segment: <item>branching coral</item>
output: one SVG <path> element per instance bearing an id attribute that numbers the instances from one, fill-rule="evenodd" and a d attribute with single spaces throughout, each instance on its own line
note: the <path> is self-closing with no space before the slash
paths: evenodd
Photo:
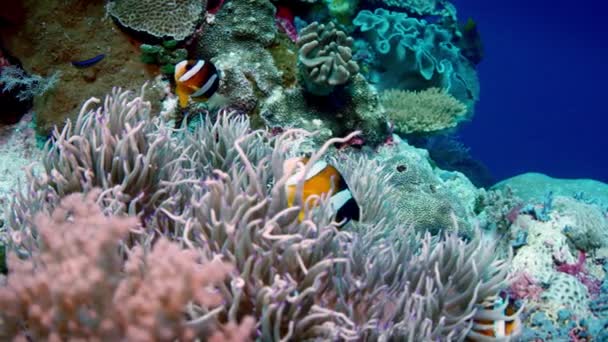
<path id="1" fill-rule="evenodd" d="M 36 74 L 28 75 L 23 69 L 18 66 L 9 65 L 0 67 L 0 85 L 2 85 L 1 92 L 9 92 L 14 91 L 18 100 L 22 101 L 26 101 L 30 100 L 36 96 L 40 96 L 54 88 L 59 81 L 61 74 L 59 71 L 55 72 L 46 78 Z"/>
<path id="2" fill-rule="evenodd" d="M 318 95 L 328 95 L 333 90 L 335 86 L 346 84 L 354 74 L 358 72 L 359 68 L 357 64 L 352 58 L 352 49 L 353 40 L 342 31 L 338 30 L 333 23 L 323 24 L 314 22 L 301 30 L 297 45 L 299 49 L 299 62 L 301 75 L 307 89 L 312 93 Z"/>
<path id="3" fill-rule="evenodd" d="M 9 260 L 9 274 L 6 286 L 0 288 L 2 332 L 4 338 L 25 337 L 37 340 L 89 339 L 145 341 L 192 340 L 203 331 L 209 336 L 216 328 L 194 314 L 195 321 L 188 321 L 185 315 L 187 304 L 192 302 L 207 310 L 220 304 L 222 296 L 210 288 L 224 279 L 231 269 L 227 264 L 216 261 L 198 264 L 200 258 L 196 250 L 183 250 L 175 243 L 162 238 L 151 247 L 147 243 L 130 249 L 119 241 L 139 225 L 136 217 L 106 217 L 95 202 L 100 191 L 92 191 L 83 199 L 81 194 L 73 194 L 65 197 L 51 215 L 38 214 L 35 221 L 41 244 L 40 251 L 27 260 L 21 260 L 13 253 Z M 242 329 L 246 332 L 237 339 L 244 342 L 252 331 L 253 323 L 250 318 L 243 322 Z M 121 250 L 129 257 L 124 261 Z"/>
<path id="4" fill-rule="evenodd" d="M 430 133 L 448 129 L 454 127 L 463 119 L 467 110 L 466 106 L 444 91 L 438 88 L 429 88 L 429 89 L 417 92 L 404 91 L 400 90 L 388 90 L 384 92 L 381 97 L 381 101 L 387 112 L 388 116 L 393 123 L 398 132 L 409 134 L 412 133 Z"/>

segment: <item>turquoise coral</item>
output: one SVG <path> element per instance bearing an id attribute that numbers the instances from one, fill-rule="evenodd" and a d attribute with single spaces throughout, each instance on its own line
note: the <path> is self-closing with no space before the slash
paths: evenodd
<path id="1" fill-rule="evenodd" d="M 382 9 L 377 9 L 373 12 L 364 10 L 359 13 L 353 22 L 362 32 L 366 34 L 376 50 L 383 58 L 391 58 L 397 63 L 405 64 L 408 58 L 412 61 L 411 65 L 401 65 L 416 69 L 425 80 L 431 80 L 436 72 L 448 75 L 454 70 L 449 60 L 441 57 L 458 54 L 458 49 L 450 43 L 451 33 L 434 24 L 427 24 L 424 20 L 408 17 L 405 13 L 393 12 Z"/>
<path id="2" fill-rule="evenodd" d="M 391 8 L 396 8 L 404 10 L 413 15 L 420 16 L 436 15 L 455 18 L 456 14 L 456 8 L 449 2 L 445 0 L 368 0 L 368 1 Z"/>
<path id="3" fill-rule="evenodd" d="M 377 53 L 377 65 L 382 66 L 387 72 L 376 71 L 369 76 L 381 90 L 391 88 L 413 90 L 419 90 L 431 87 L 438 87 L 446 89 L 456 98 L 467 105 L 471 110 L 473 103 L 477 100 L 479 91 L 475 70 L 471 63 L 460 53 L 460 49 L 452 43 L 456 38 L 455 33 L 446 27 L 407 15 L 406 13 L 389 11 L 378 7 L 374 12 L 367 10 L 360 11 L 354 20 L 354 25 L 358 27 Z"/>

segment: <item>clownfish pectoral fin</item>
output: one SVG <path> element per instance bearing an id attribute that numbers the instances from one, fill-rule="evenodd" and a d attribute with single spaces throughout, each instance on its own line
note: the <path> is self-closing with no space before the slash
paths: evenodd
<path id="1" fill-rule="evenodd" d="M 180 108 L 184 108 L 188 106 L 189 98 L 189 94 L 184 86 L 178 84 L 176 88 L 176 93 L 178 97 Z"/>

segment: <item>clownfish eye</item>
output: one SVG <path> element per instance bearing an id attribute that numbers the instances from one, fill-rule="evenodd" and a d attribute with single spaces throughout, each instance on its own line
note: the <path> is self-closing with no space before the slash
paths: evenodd
<path id="1" fill-rule="evenodd" d="M 407 170 L 407 169 L 406 165 L 398 165 L 396 168 L 397 171 L 399 172 L 403 172 Z"/>

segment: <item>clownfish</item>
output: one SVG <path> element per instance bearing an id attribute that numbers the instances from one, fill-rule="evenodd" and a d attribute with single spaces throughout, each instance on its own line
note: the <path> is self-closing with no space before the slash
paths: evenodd
<path id="1" fill-rule="evenodd" d="M 468 335 L 468 341 L 512 341 L 520 334 L 522 326 L 519 314 L 523 307 L 517 309 L 514 302 L 506 298 L 498 297 L 492 302 L 482 303 L 477 315 L 477 318 L 473 320 L 473 325 Z"/>
<path id="2" fill-rule="evenodd" d="M 336 168 L 324 161 L 320 160 L 313 165 L 305 178 L 302 193 L 302 202 L 305 204 L 309 197 L 315 195 L 319 196 L 333 191 L 330 200 L 330 204 L 336 214 L 336 222 L 338 222 L 340 227 L 352 219 L 358 222 L 360 215 L 360 209 L 349 188 L 345 180 Z M 308 162 L 308 158 L 303 158 L 297 157 L 286 160 L 283 167 L 285 173 L 292 174 L 285 184 L 288 204 L 290 207 L 294 205 L 298 182 L 301 178 L 304 171 L 304 165 Z M 304 217 L 304 208 L 299 213 L 298 217 L 301 222 Z"/>
<path id="3" fill-rule="evenodd" d="M 209 61 L 201 60 L 185 60 L 178 63 L 175 67 L 174 77 L 176 84 L 176 91 L 179 101 L 180 107 L 183 108 L 188 105 L 189 99 L 206 101 L 216 92 L 219 87 L 219 74 L 214 64 Z"/>

